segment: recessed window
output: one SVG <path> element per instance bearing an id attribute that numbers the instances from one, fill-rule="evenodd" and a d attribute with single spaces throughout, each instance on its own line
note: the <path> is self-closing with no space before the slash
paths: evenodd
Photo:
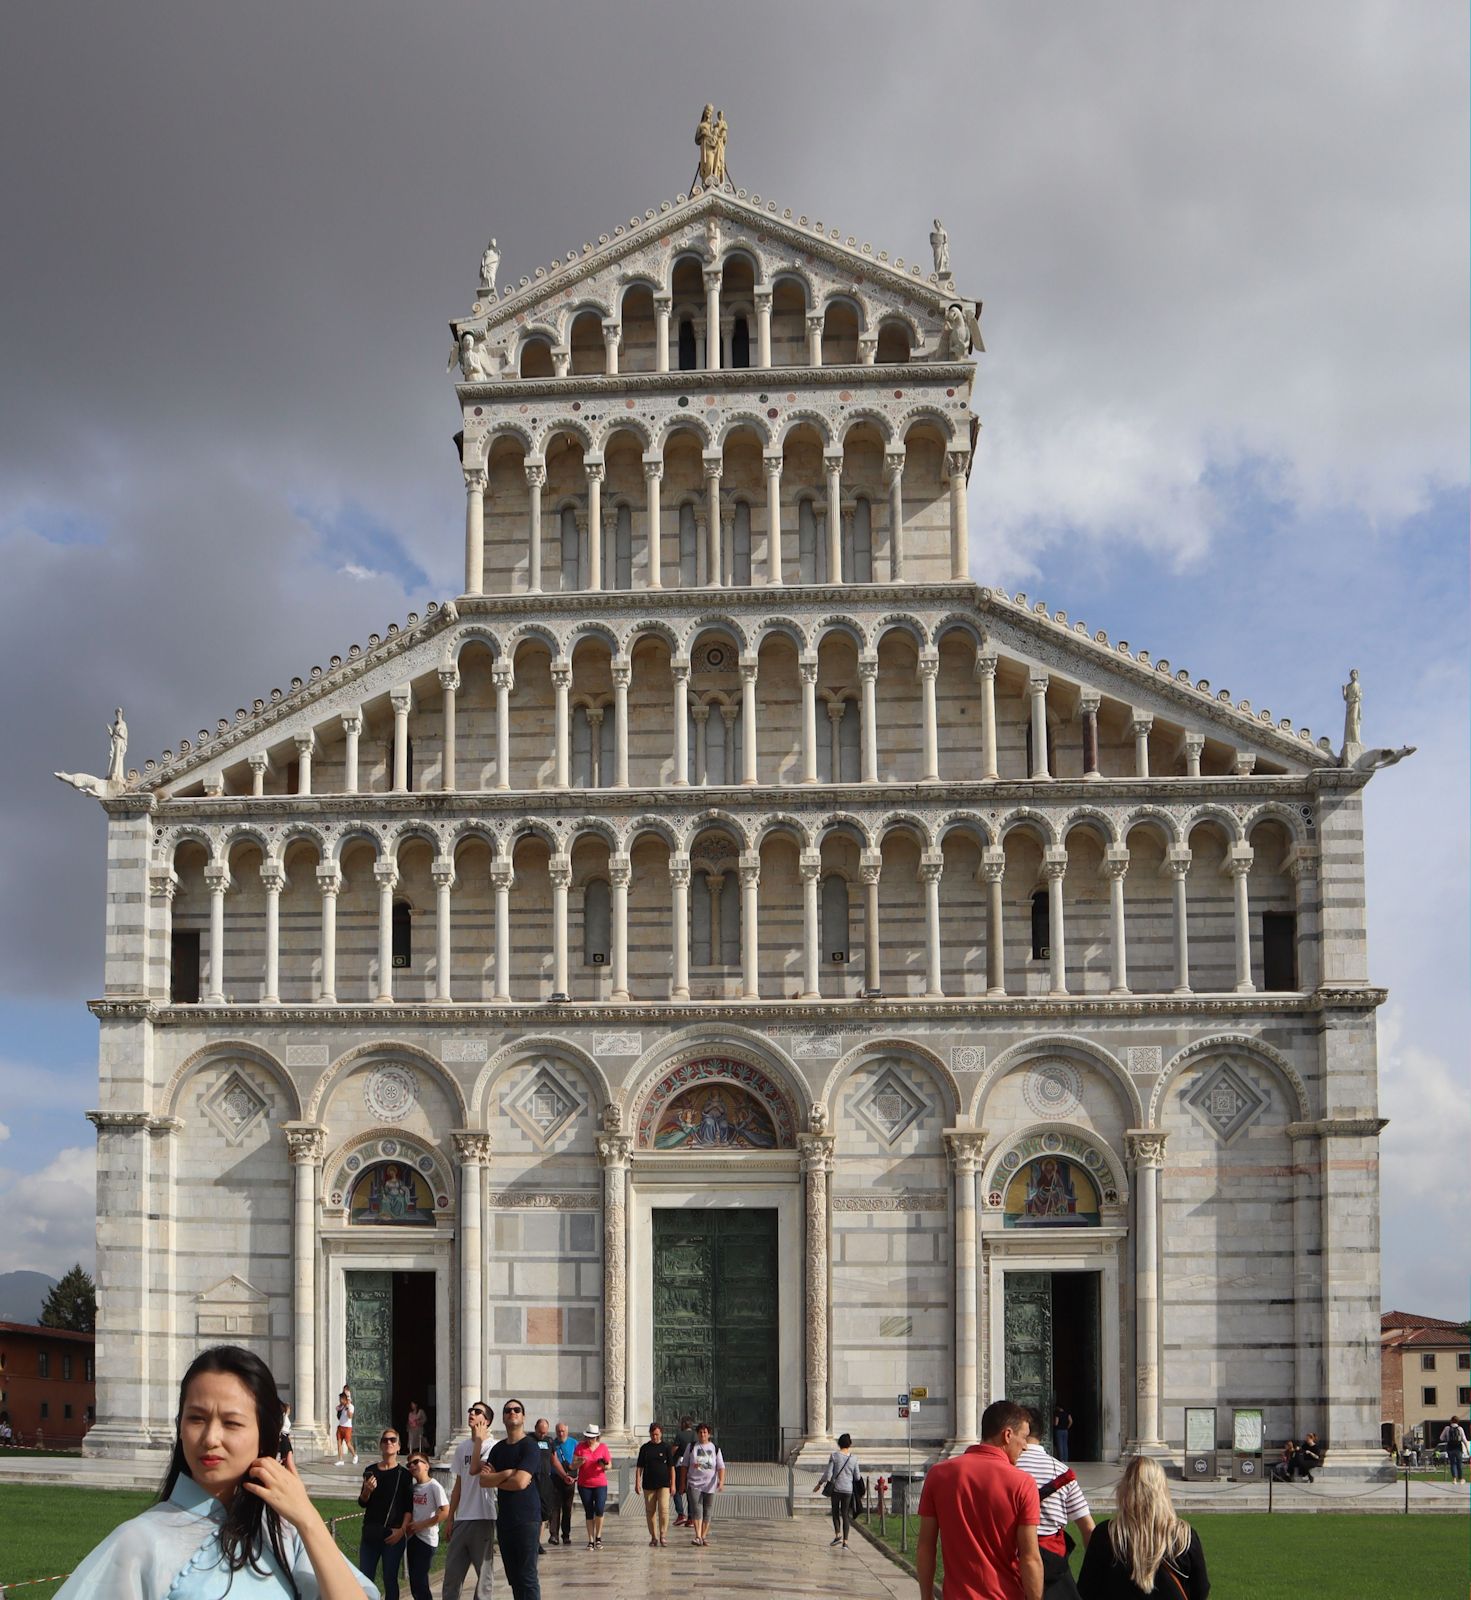
<path id="1" fill-rule="evenodd" d="M 170 957 L 170 1001 L 174 1004 L 198 1004 L 201 994 L 201 932 L 196 929 L 174 929 L 171 934 Z"/>
<path id="2" fill-rule="evenodd" d="M 584 964 L 603 967 L 610 960 L 611 930 L 610 886 L 606 880 L 591 879 L 584 889 Z"/>
<path id="3" fill-rule="evenodd" d="M 39 1378 L 50 1378 L 50 1357 L 48 1352 L 40 1351 L 37 1357 L 37 1374 Z"/>
<path id="4" fill-rule="evenodd" d="M 1437 1389 L 1433 1386 L 1422 1387 L 1422 1404 L 1427 1407 L 1434 1407 L 1437 1403 Z"/>
<path id="5" fill-rule="evenodd" d="M 1434 1372 L 1436 1365 L 1436 1358 L 1434 1354 L 1422 1354 L 1421 1359 L 1421 1365 L 1422 1371 L 1427 1371 Z"/>
<path id="6" fill-rule="evenodd" d="M 85 1381 L 91 1384 L 95 1379 L 95 1366 L 93 1357 L 89 1356 L 85 1358 L 84 1369 Z"/>
<path id="7" fill-rule="evenodd" d="M 835 964 L 846 964 L 849 959 L 849 888 L 847 880 L 834 872 L 824 877 L 821 886 L 821 919 L 823 952 L 826 960 Z"/>
<path id="8" fill-rule="evenodd" d="M 73 1363 L 71 1354 L 64 1354 L 62 1357 L 62 1378 L 69 1381 L 73 1376 Z"/>
<path id="9" fill-rule="evenodd" d="M 1049 893 L 1045 888 L 1034 891 L 1031 900 L 1031 956 L 1033 960 L 1050 960 L 1050 912 Z"/>
<path id="10" fill-rule="evenodd" d="M 1471 1371 L 1471 1353 L 1461 1353 L 1457 1355 L 1457 1369 L 1460 1371 Z"/>
<path id="11" fill-rule="evenodd" d="M 49 1420 L 49 1402 L 44 1400 L 40 1402 L 39 1416 L 43 1420 Z"/>
<path id="12" fill-rule="evenodd" d="M 1267 912 L 1262 915 L 1263 982 L 1265 990 L 1278 992 L 1295 990 L 1297 986 L 1296 959 L 1296 917 L 1294 913 Z"/>
<path id="13" fill-rule="evenodd" d="M 63 1420 L 71 1420 L 73 1417 L 73 1407 L 71 1403 L 65 1403 L 63 1409 Z"/>
<path id="14" fill-rule="evenodd" d="M 394 969 L 409 968 L 412 962 L 412 910 L 408 901 L 398 900 L 393 903 L 391 927 L 392 965 Z"/>
<path id="15" fill-rule="evenodd" d="M 1463 1386 L 1458 1388 L 1457 1392 L 1458 1398 L 1458 1406 L 1465 1407 L 1471 1404 L 1471 1386 Z"/>

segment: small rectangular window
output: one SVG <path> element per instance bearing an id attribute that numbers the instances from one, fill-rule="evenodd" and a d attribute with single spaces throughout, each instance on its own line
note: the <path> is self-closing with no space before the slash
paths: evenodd
<path id="1" fill-rule="evenodd" d="M 1294 913 L 1266 912 L 1262 916 L 1263 981 L 1265 990 L 1279 992 L 1296 990 L 1297 985 L 1296 962 L 1296 918 Z"/>
<path id="2" fill-rule="evenodd" d="M 44 1400 L 40 1402 L 40 1409 L 39 1413 L 42 1420 L 49 1420 L 49 1402 Z"/>
<path id="3" fill-rule="evenodd" d="M 1463 1386 L 1458 1388 L 1457 1392 L 1458 1396 L 1458 1406 L 1465 1407 L 1471 1404 L 1471 1386 Z"/>
<path id="4" fill-rule="evenodd" d="M 1434 1407 L 1437 1403 L 1437 1388 L 1432 1386 L 1422 1387 L 1422 1405 L 1429 1407 Z"/>
<path id="5" fill-rule="evenodd" d="M 1459 1353 L 1457 1356 L 1457 1369 L 1460 1371 L 1471 1371 L 1471 1353 Z"/>
<path id="6" fill-rule="evenodd" d="M 62 1355 L 62 1378 L 69 1381 L 73 1376 L 73 1357 L 69 1354 Z"/>
<path id="7" fill-rule="evenodd" d="M 1031 904 L 1031 954 L 1033 960 L 1050 960 L 1050 906 L 1048 890 L 1042 889 L 1033 893 Z"/>
<path id="8" fill-rule="evenodd" d="M 1421 1363 L 1422 1371 L 1427 1371 L 1434 1372 L 1436 1365 L 1436 1356 L 1431 1352 L 1430 1354 L 1422 1354 L 1421 1359 Z"/>
<path id="9" fill-rule="evenodd" d="M 95 1381 L 95 1366 L 93 1357 L 89 1356 L 85 1358 L 84 1369 L 85 1381 L 89 1383 Z"/>
<path id="10" fill-rule="evenodd" d="M 196 929 L 174 929 L 171 936 L 170 967 L 170 1001 L 174 1004 L 198 1004 L 201 996 L 201 932 Z"/>
<path id="11" fill-rule="evenodd" d="M 63 1420 L 71 1420 L 73 1417 L 73 1407 L 71 1403 L 65 1403 L 63 1409 Z"/>
<path id="12" fill-rule="evenodd" d="M 39 1378 L 49 1378 L 50 1372 L 50 1358 L 48 1352 L 40 1351 L 37 1357 L 37 1374 Z"/>

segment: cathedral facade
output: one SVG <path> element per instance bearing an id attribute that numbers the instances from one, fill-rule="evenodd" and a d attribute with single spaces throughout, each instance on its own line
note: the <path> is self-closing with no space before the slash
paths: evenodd
<path id="1" fill-rule="evenodd" d="M 339 1388 L 353 1385 L 362 1436 L 423 1402 L 438 1445 L 458 1434 L 469 1401 L 503 1394 L 621 1441 L 688 1411 L 711 1419 L 731 1455 L 773 1459 L 849 1431 L 873 1453 L 973 1441 L 984 1403 L 1002 1395 L 1072 1411 L 1075 1458 L 1182 1449 L 1185 1408 L 1262 1406 L 1271 1438 L 1315 1426 L 1343 1460 L 1378 1445 L 1377 990 L 1367 974 L 1358 746 L 1334 748 L 1060 612 L 973 581 L 966 492 L 977 454 L 977 306 L 957 293 L 941 228 L 920 268 L 731 186 L 714 169 L 704 183 L 500 290 L 492 247 L 470 313 L 454 322 L 466 515 L 464 593 L 348 649 L 101 788 L 109 835 L 105 995 L 99 1000 L 97 1454 L 166 1447 L 178 1377 L 198 1346 L 227 1337 L 264 1355 L 293 1401 L 298 1439 L 325 1445 Z M 901 1421 L 898 1395 L 928 1391 Z"/>

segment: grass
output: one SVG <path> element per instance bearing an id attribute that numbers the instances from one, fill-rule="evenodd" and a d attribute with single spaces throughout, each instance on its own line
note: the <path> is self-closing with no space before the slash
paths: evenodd
<path id="1" fill-rule="evenodd" d="M 1206 1555 L 1213 1591 L 1234 1600 L 1283 1600 L 1283 1596 L 1324 1594 L 1328 1574 L 1353 1574 L 1347 1584 L 1337 1583 L 1333 1591 L 1360 1600 L 1402 1600 L 1406 1595 L 1447 1596 L 1462 1592 L 1467 1578 L 1468 1536 L 1465 1520 L 1447 1515 L 1249 1514 L 1204 1514 L 1187 1519 L 1198 1530 Z M 899 1550 L 899 1521 L 888 1517 L 884 1542 Z M 919 1519 L 908 1518 L 908 1557 L 912 1562 Z M 876 1538 L 878 1520 L 871 1516 L 864 1525 Z M 1072 1558 L 1074 1573 L 1083 1559 L 1081 1547 Z"/>
<path id="2" fill-rule="evenodd" d="M 0 1589 L 30 1579 L 68 1573 L 114 1528 L 143 1510 L 157 1498 L 154 1492 L 44 1486 L 6 1483 L 0 1493 L 5 1515 L 0 1531 Z M 355 1499 L 319 1499 L 314 1502 L 325 1518 L 360 1512 Z M 20 1590 L 16 1600 L 51 1600 L 60 1584 L 40 1584 Z M 342 1528 L 338 1543 L 352 1555 L 356 1554 L 356 1522 Z"/>

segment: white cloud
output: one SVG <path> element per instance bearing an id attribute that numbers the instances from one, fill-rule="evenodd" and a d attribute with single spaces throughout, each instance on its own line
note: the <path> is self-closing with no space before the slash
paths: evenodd
<path id="1" fill-rule="evenodd" d="M 0 1211 L 7 1223 L 0 1235 L 0 1271 L 27 1269 L 44 1272 L 59 1278 L 69 1266 L 79 1261 L 90 1273 L 95 1260 L 95 1148 L 70 1147 L 60 1150 L 41 1171 L 26 1174 L 0 1167 Z"/>
<path id="2" fill-rule="evenodd" d="M 10 1139 L 10 1130 L 8 1126 L 0 1121 L 0 1142 Z"/>

